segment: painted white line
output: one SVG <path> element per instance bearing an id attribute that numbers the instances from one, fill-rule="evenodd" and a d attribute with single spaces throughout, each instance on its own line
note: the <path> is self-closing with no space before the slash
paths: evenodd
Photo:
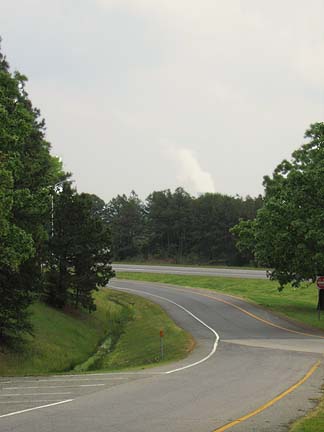
<path id="1" fill-rule="evenodd" d="M 23 413 L 32 411 L 46 408 L 63 404 L 68 403 L 73 401 L 73 399 L 67 399 L 69 400 L 65 400 L 49 404 L 45 405 L 43 405 L 31 408 L 18 411 L 9 413 L 8 414 L 0 415 L 0 418 L 2 418 L 17 415 Z"/>
<path id="2" fill-rule="evenodd" d="M 85 375 L 61 375 L 57 376 L 53 375 L 53 378 L 60 377 L 64 378 L 65 377 L 75 377 L 77 381 L 77 377 L 81 377 L 84 378 L 84 376 L 90 376 L 88 377 L 97 376 L 106 376 L 108 380 L 109 379 L 115 375 L 147 375 L 149 374 L 146 372 L 130 372 L 124 371 L 126 372 L 113 372 L 93 373 L 88 373 Z M 153 371 L 149 373 L 150 374 L 161 374 L 158 372 L 153 372 Z M 91 378 L 88 379 L 91 380 Z"/>
<path id="3" fill-rule="evenodd" d="M 152 371 L 148 372 L 140 372 L 142 371 L 134 372 L 130 372 L 124 371 L 126 372 L 113 372 L 93 373 L 89 373 L 81 375 L 68 374 L 66 375 L 53 375 L 47 380 L 35 378 L 34 380 L 31 380 L 31 377 L 22 377 L 18 379 L 14 378 L 10 381 L 3 382 L 3 384 L 9 384 L 7 383 L 13 384 L 24 383 L 47 382 L 54 381 L 57 377 L 62 379 L 57 381 L 64 381 L 62 382 L 70 381 L 72 382 L 77 381 L 88 380 L 93 381 L 97 380 L 101 381 L 106 379 L 108 380 L 113 379 L 126 379 L 120 376 L 127 375 L 150 375 L 161 374 L 160 372 L 156 372 Z M 98 376 L 103 377 L 100 379 L 92 379 L 91 377 L 96 377 Z M 76 378 L 74 379 L 68 380 L 65 378 Z M 87 376 L 91 378 L 85 378 Z"/>
<path id="4" fill-rule="evenodd" d="M 84 385 L 80 385 L 80 387 L 92 387 L 103 386 L 106 384 L 82 384 Z"/>
<path id="5" fill-rule="evenodd" d="M 116 379 L 119 380 L 124 378 L 118 377 L 108 377 L 106 378 L 88 378 L 64 379 L 42 379 L 37 381 L 40 382 L 64 382 L 69 381 L 73 382 L 80 381 L 80 382 L 87 381 L 101 381 L 105 379 L 108 380 L 112 379 Z"/>
<path id="6" fill-rule="evenodd" d="M 41 389 L 60 388 L 75 388 L 87 386 L 89 386 L 91 385 L 56 385 L 54 386 L 45 386 L 47 387 L 41 386 L 30 386 L 12 387 L 6 387 L 2 389 L 4 390 L 13 390 L 32 389 Z M 99 383 L 101 384 L 92 384 L 91 386 L 102 386 L 106 385 L 103 383 Z"/>
<path id="7" fill-rule="evenodd" d="M 84 382 L 91 381 L 98 381 L 109 380 L 113 379 L 120 380 L 125 379 L 121 377 L 107 377 L 105 378 L 88 378 L 80 379 L 82 378 L 70 379 L 38 379 L 27 381 L 21 381 L 24 383 L 33 383 L 38 382 L 36 383 L 51 382 L 81 382 L 86 381 Z"/>
<path id="8" fill-rule="evenodd" d="M 0 394 L 0 397 L 5 397 L 22 396 L 33 396 L 54 395 L 58 395 L 62 394 L 66 395 L 67 394 L 71 394 L 71 392 L 53 392 L 51 393 L 23 393 L 5 394 Z"/>
<path id="9" fill-rule="evenodd" d="M 142 293 L 153 297 L 158 298 L 175 305 L 179 308 L 183 310 L 187 313 L 197 321 L 213 333 L 215 337 L 215 340 L 211 352 L 207 356 L 200 360 L 191 364 L 175 369 L 163 373 L 165 374 L 169 374 L 181 371 L 198 365 L 208 360 L 216 351 L 218 343 L 220 338 L 217 332 L 203 321 L 187 309 L 175 302 L 161 296 L 144 291 L 127 288 L 122 288 L 111 285 L 108 287 L 114 288 L 118 290 L 125 291 L 130 291 L 136 293 Z"/>
<path id="10" fill-rule="evenodd" d="M 13 400 L 7 401 L 1 401 L 0 404 L 4 404 L 8 405 L 9 404 L 15 404 L 13 403 L 20 404 L 25 404 L 25 405 L 37 403 L 53 402 L 57 402 L 59 400 L 55 399 L 56 400 L 51 399 L 47 399 L 45 400 L 32 400 L 28 401 L 24 400 L 20 401 L 11 401 Z"/>

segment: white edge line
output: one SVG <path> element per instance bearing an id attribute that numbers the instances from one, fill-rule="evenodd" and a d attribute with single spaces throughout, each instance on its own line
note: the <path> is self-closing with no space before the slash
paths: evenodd
<path id="1" fill-rule="evenodd" d="M 111 285 L 108 287 L 113 288 L 122 291 L 128 291 L 146 294 L 146 295 L 158 298 L 173 304 L 179 308 L 183 310 L 208 329 L 213 333 L 215 337 L 215 341 L 213 347 L 211 351 L 207 356 L 200 360 L 191 364 L 178 368 L 163 373 L 165 374 L 169 374 L 181 371 L 198 365 L 208 360 L 216 351 L 218 343 L 220 338 L 217 332 L 212 328 L 191 312 L 182 306 L 177 303 L 173 301 L 158 295 L 152 294 L 148 292 L 144 291 L 127 288 L 122 288 Z"/>
<path id="2" fill-rule="evenodd" d="M 99 384 L 85 384 L 79 386 L 81 387 L 94 387 L 103 386 L 106 384 L 101 383 Z"/>
<path id="3" fill-rule="evenodd" d="M 40 406 L 27 409 L 9 413 L 8 414 L 0 415 L 0 419 L 1 418 L 12 416 L 23 413 L 41 409 L 58 405 L 68 403 L 73 401 L 73 399 L 69 399 L 63 401 L 57 402 L 50 404 Z"/>
<path id="4" fill-rule="evenodd" d="M 61 394 L 67 395 L 65 394 L 70 394 L 73 392 L 51 392 L 49 393 L 22 393 L 4 394 L 0 394 L 0 398 L 3 397 L 23 396 L 38 396 L 43 395 L 41 396 L 48 395 L 57 395 Z"/>
<path id="5" fill-rule="evenodd" d="M 54 386 L 46 386 L 48 387 L 40 386 L 33 386 L 9 387 L 5 387 L 1 390 L 12 390 L 37 389 L 43 389 L 45 390 L 51 388 L 76 388 L 85 386 L 87 385 L 58 385 Z M 104 384 L 93 384 L 90 386 L 102 386 L 106 384 Z"/>
<path id="6" fill-rule="evenodd" d="M 6 405 L 13 404 L 19 404 L 34 403 L 38 403 L 43 402 L 41 403 L 50 402 L 54 402 L 58 400 L 54 399 L 44 399 L 42 400 L 34 400 L 27 402 L 26 400 L 14 401 L 16 400 L 10 401 L 5 401 L 7 402 L 1 401 L 0 404 Z"/>

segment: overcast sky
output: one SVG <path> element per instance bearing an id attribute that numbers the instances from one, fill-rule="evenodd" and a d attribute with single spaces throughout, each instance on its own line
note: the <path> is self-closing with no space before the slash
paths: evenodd
<path id="1" fill-rule="evenodd" d="M 324 0 L 28 0 L 0 0 L 0 33 L 3 39 L 2 48 L 12 66 L 29 77 L 28 89 L 32 101 L 41 111 L 47 122 L 47 138 L 52 144 L 53 153 L 62 157 L 66 169 L 73 172 L 79 190 L 94 193 L 107 200 L 118 194 L 128 193 L 133 189 L 144 199 L 151 191 L 182 186 L 191 193 L 213 191 L 234 195 L 256 195 L 262 192 L 262 177 L 271 173 L 277 164 L 303 143 L 303 134 L 310 123 L 324 120 Z"/>

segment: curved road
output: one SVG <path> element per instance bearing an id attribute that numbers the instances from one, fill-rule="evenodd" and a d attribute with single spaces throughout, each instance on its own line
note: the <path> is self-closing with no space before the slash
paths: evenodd
<path id="1" fill-rule="evenodd" d="M 312 407 L 313 399 L 319 397 L 323 371 L 321 363 L 324 344 L 323 336 L 292 324 L 239 299 L 206 290 L 188 289 L 168 285 L 116 280 L 110 287 L 139 294 L 161 304 L 174 320 L 193 335 L 198 345 L 189 357 L 179 363 L 137 372 L 73 376 L 61 376 L 42 378 L 3 378 L 0 383 L 0 431 L 31 432 L 37 431 L 74 432 L 102 431 L 117 432 L 204 432 L 232 430 L 236 432 L 243 431 L 286 431 L 288 423 Z"/>

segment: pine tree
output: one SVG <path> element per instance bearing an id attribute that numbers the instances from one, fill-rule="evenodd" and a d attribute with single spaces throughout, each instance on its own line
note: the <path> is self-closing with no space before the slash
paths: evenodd
<path id="1" fill-rule="evenodd" d="M 105 286 L 114 274 L 111 267 L 111 238 L 107 223 L 103 219 L 103 203 L 96 195 L 84 194 L 78 194 L 72 187 L 68 182 L 63 185 L 63 189 L 54 199 L 54 224 L 53 237 L 50 242 L 51 258 L 50 270 L 47 275 L 46 293 L 48 302 L 58 308 L 70 304 L 77 308 L 81 306 L 90 311 L 94 310 L 93 292 L 100 286 Z"/>
<path id="2" fill-rule="evenodd" d="M 63 175 L 59 161 L 50 155 L 50 146 L 44 137 L 44 122 L 40 117 L 40 112 L 33 107 L 25 88 L 26 77 L 17 72 L 11 74 L 7 60 L 0 51 L 0 300 L 0 336 L 16 336 L 24 330 L 29 331 L 30 327 L 26 310 L 32 300 L 33 292 L 40 289 L 41 277 L 41 264 L 44 259 L 43 250 L 47 234 L 47 227 L 50 216 L 50 198 L 49 191 L 52 185 Z"/>

